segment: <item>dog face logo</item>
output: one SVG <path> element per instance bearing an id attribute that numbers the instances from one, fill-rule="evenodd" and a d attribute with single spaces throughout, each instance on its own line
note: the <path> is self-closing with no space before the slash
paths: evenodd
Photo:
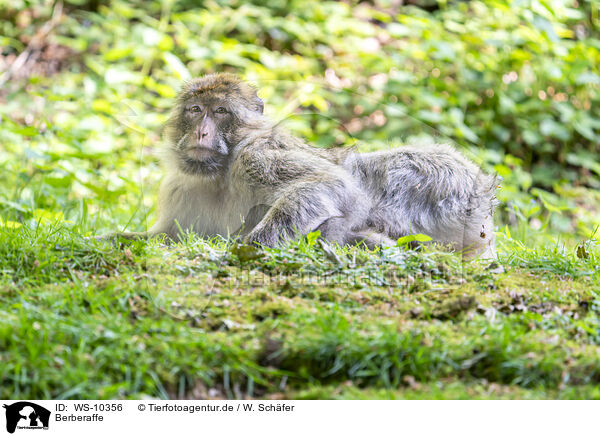
<path id="1" fill-rule="evenodd" d="M 6 428 L 9 433 L 14 433 L 16 428 L 23 429 L 48 429 L 50 415 L 50 411 L 34 403 L 25 401 L 21 401 L 8 405 L 2 405 L 6 410 Z"/>

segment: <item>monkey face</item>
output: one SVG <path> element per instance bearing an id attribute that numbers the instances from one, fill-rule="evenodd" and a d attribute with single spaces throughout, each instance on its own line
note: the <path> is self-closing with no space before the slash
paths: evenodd
<path id="1" fill-rule="evenodd" d="M 181 171 L 189 174 L 214 176 L 227 164 L 231 150 L 245 135 L 240 136 L 240 128 L 261 118 L 264 106 L 262 100 L 258 97 L 254 88 L 233 75 L 222 73 L 191 80 L 184 85 L 177 99 L 175 108 L 166 126 L 166 133 L 171 145 L 171 150 Z"/>
<path id="2" fill-rule="evenodd" d="M 183 116 L 186 120 L 188 137 L 183 141 L 190 156 L 196 156 L 200 161 L 205 156 L 209 156 L 215 153 L 224 155 L 228 153 L 227 146 L 224 140 L 224 133 L 227 125 L 231 123 L 231 116 L 230 111 L 223 105 L 226 104 L 218 101 L 209 102 L 193 99 L 184 106 L 184 111 Z"/>
<path id="3" fill-rule="evenodd" d="M 229 153 L 229 148 L 226 140 L 227 134 L 233 121 L 231 113 L 225 103 L 217 100 L 209 101 L 193 98 L 182 104 L 182 111 L 179 118 L 180 122 L 179 131 L 183 133 L 176 145 L 176 150 L 180 158 L 180 167 L 184 172 L 194 174 L 207 174 L 218 170 L 227 160 Z"/>

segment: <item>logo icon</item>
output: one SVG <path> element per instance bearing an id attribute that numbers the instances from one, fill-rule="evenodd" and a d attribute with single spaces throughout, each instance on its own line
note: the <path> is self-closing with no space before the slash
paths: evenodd
<path id="1" fill-rule="evenodd" d="M 22 401 L 7 405 L 2 405 L 6 410 L 6 428 L 9 433 L 14 433 L 16 428 L 23 429 L 48 429 L 50 416 L 51 412 L 43 407 L 31 402 Z"/>

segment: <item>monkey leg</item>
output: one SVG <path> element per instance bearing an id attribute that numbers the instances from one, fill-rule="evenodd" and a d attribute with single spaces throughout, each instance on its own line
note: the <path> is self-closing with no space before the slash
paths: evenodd
<path id="1" fill-rule="evenodd" d="M 352 184 L 340 178 L 324 178 L 318 181 L 304 181 L 295 183 L 290 190 L 282 194 L 252 231 L 246 236 L 245 241 L 258 243 L 267 246 L 274 246 L 282 242 L 293 238 L 296 234 L 305 235 L 319 227 L 323 222 L 333 217 L 347 217 L 358 216 L 360 194 Z"/>
<path id="2" fill-rule="evenodd" d="M 331 242 L 337 243 L 338 245 L 342 246 L 348 243 L 348 237 L 351 230 L 350 229 L 346 220 L 342 217 L 333 217 L 326 220 L 318 226 L 315 230 L 319 230 L 321 237 Z"/>
<path id="3" fill-rule="evenodd" d="M 396 245 L 396 241 L 392 240 L 387 236 L 373 229 L 367 229 L 357 232 L 353 232 L 348 235 L 348 244 L 357 245 L 362 243 L 366 245 L 369 249 L 373 249 L 376 247 L 391 247 Z"/>
<path id="4" fill-rule="evenodd" d="M 245 236 L 249 234 L 258 224 L 268 212 L 270 208 L 268 205 L 263 204 L 259 204 L 259 205 L 252 207 L 246 216 L 244 220 L 243 224 L 234 234 L 236 235 Z"/>
<path id="5" fill-rule="evenodd" d="M 373 249 L 378 246 L 391 246 L 395 245 L 395 241 L 374 229 L 370 228 L 357 231 L 352 229 L 352 224 L 348 219 L 341 217 L 332 217 L 321 224 L 317 229 L 321 232 L 321 236 L 328 241 L 336 243 L 340 245 L 356 245 L 365 244 L 368 248 Z"/>

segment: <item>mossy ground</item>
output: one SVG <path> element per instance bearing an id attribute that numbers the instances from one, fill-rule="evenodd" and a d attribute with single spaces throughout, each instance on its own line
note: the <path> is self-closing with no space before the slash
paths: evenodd
<path id="1" fill-rule="evenodd" d="M 23 228 L 0 228 L 0 265 L 0 396 L 6 398 L 258 398 L 600 398 L 600 276 L 597 252 L 593 247 L 578 257 L 576 250 L 560 249 L 528 250 L 510 241 L 501 241 L 500 259 L 493 264 L 463 261 L 459 255 L 422 248 L 416 251 L 400 247 L 371 252 L 360 248 L 332 250 L 311 236 L 281 249 L 258 250 L 221 240 L 207 241 L 190 236 L 183 243 L 167 245 L 158 240 L 126 242 L 88 240 L 61 226 Z"/>

